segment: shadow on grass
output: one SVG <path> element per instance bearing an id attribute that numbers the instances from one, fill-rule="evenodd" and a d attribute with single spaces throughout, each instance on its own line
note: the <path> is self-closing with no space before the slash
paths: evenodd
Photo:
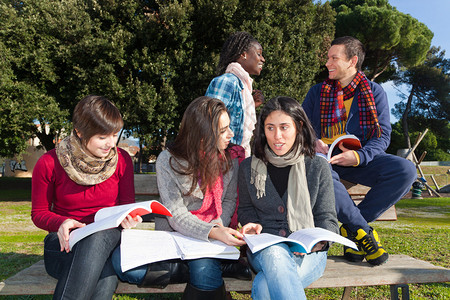
<path id="1" fill-rule="evenodd" d="M 0 280 L 2 281 L 14 275 L 20 271 L 32 265 L 42 259 L 44 259 L 42 255 L 27 254 L 23 254 L 14 252 L 10 252 L 8 253 L 0 253 Z"/>

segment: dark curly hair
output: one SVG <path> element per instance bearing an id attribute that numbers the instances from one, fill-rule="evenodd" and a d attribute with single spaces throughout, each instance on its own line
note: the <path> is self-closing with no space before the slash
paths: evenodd
<path id="1" fill-rule="evenodd" d="M 244 52 L 248 51 L 253 43 L 258 43 L 258 41 L 251 35 L 247 32 L 236 32 L 231 35 L 225 42 L 222 48 L 218 65 L 217 70 L 218 75 L 224 74 L 229 63 L 236 62 L 240 55 Z"/>

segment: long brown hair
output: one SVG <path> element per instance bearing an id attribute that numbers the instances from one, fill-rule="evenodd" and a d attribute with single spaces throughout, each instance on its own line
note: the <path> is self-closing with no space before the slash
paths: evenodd
<path id="1" fill-rule="evenodd" d="M 228 172 L 231 166 L 231 161 L 228 153 L 219 147 L 219 119 L 223 113 L 228 113 L 225 105 L 221 100 L 205 96 L 197 98 L 190 103 L 183 116 L 178 134 L 174 142 L 168 149 L 175 159 L 181 159 L 187 162 L 187 165 L 176 163 L 171 158 L 170 163 L 172 169 L 179 174 L 188 175 L 192 176 L 192 183 L 188 195 L 194 191 L 198 183 L 203 193 L 207 186 L 211 188 L 219 176 Z"/>

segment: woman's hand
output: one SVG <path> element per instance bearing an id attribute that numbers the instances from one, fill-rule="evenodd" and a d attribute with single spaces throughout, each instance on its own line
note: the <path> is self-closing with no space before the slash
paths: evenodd
<path id="1" fill-rule="evenodd" d="M 66 219 L 60 226 L 58 230 L 57 234 L 61 248 L 60 247 L 60 251 L 66 251 L 67 253 L 70 252 L 69 242 L 69 238 L 70 230 L 86 226 L 86 224 L 85 223 L 81 223 L 73 219 Z"/>
<path id="2" fill-rule="evenodd" d="M 242 227 L 240 231 L 243 234 L 260 234 L 262 230 L 262 225 L 254 223 L 248 223 Z"/>
<path id="3" fill-rule="evenodd" d="M 264 103 L 264 96 L 260 90 L 253 90 L 253 91 L 252 95 L 254 100 L 255 106 L 255 108 L 259 107 L 260 105 Z"/>
<path id="4" fill-rule="evenodd" d="M 319 242 L 315 245 L 314 246 L 311 251 L 311 252 L 315 252 L 320 251 L 324 249 L 326 247 L 327 243 L 326 241 L 323 241 Z"/>
<path id="5" fill-rule="evenodd" d="M 243 235 L 239 232 L 238 231 L 231 228 L 220 226 L 216 226 L 211 229 L 211 230 L 208 236 L 209 237 L 213 239 L 219 240 L 223 242 L 228 245 L 235 246 L 241 246 L 245 245 L 245 242 L 241 239 L 243 239 Z"/>
<path id="6" fill-rule="evenodd" d="M 143 221 L 141 217 L 141 216 L 138 215 L 134 218 L 129 215 L 127 215 L 125 219 L 121 222 L 121 225 L 123 229 L 129 229 L 135 227 L 135 226 Z"/>

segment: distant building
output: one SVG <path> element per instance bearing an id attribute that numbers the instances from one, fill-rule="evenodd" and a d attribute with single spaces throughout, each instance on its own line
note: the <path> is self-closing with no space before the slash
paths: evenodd
<path id="1" fill-rule="evenodd" d="M 0 176 L 9 177 L 32 177 L 32 173 L 35 165 L 40 157 L 46 152 L 43 147 L 39 147 L 40 143 L 39 139 L 37 137 L 29 140 L 28 142 L 29 146 L 27 148 L 26 152 L 19 157 L 9 158 L 0 158 Z M 128 152 L 132 158 L 135 163 L 134 158 L 140 147 L 135 146 L 132 141 L 124 138 L 122 138 L 118 146 Z M 39 124 L 36 126 L 40 126 Z"/>

